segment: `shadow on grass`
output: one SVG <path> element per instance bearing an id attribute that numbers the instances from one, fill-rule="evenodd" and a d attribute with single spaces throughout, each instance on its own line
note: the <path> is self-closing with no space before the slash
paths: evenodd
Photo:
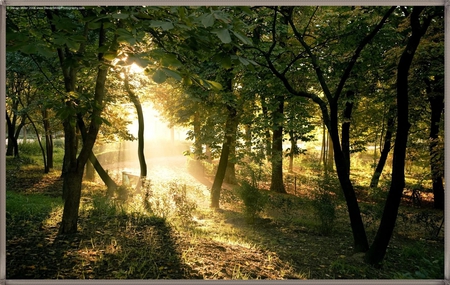
<path id="1" fill-rule="evenodd" d="M 185 265 L 181 259 L 181 255 L 177 248 L 177 238 L 170 226 L 161 218 L 125 213 L 104 207 L 95 207 L 80 213 L 79 224 L 79 232 L 71 235 L 57 235 L 59 220 L 60 222 L 61 209 L 52 214 L 59 217 L 46 224 L 44 214 L 35 215 L 33 220 L 28 220 L 26 233 L 21 227 L 24 220 L 17 219 L 7 225 L 7 279 L 176 279 L 197 278 L 191 274 L 191 268 Z"/>
<path id="2" fill-rule="evenodd" d="M 183 263 L 177 247 L 177 238 L 171 228 L 164 220 L 159 218 L 121 212 L 119 208 L 107 203 L 103 200 L 80 211 L 79 223 L 79 232 L 71 235 L 58 236 L 58 230 L 62 215 L 63 202 L 60 197 L 62 182 L 57 171 L 45 175 L 39 166 L 16 159 L 11 159 L 7 161 L 6 230 L 6 271 L 8 279 L 173 279 L 196 278 L 196 274 L 191 274 L 190 268 Z M 88 201 L 94 201 L 93 197 L 88 197 Z"/>

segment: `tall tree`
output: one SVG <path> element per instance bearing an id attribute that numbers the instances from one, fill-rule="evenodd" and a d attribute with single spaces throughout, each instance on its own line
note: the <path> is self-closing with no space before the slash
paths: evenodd
<path id="1" fill-rule="evenodd" d="M 395 6 L 383 12 L 381 19 L 375 26 L 370 28 L 370 33 L 359 35 L 353 35 L 360 38 L 353 38 L 355 49 L 341 63 L 337 64 L 342 71 L 336 76 L 332 70 L 329 75 L 331 68 L 326 67 L 321 64 L 319 55 L 315 51 L 307 38 L 310 36 L 306 32 L 311 23 L 315 20 L 316 9 L 311 12 L 305 9 L 306 13 L 310 12 L 309 21 L 305 22 L 303 28 L 298 22 L 298 16 L 303 12 L 297 8 L 291 7 L 286 8 L 274 8 L 271 32 L 271 44 L 267 50 L 258 49 L 267 62 L 264 65 L 282 82 L 289 92 L 296 96 L 306 97 L 318 104 L 321 110 L 324 123 L 328 130 L 333 144 L 334 159 L 338 176 L 346 201 L 353 234 L 355 251 L 359 252 L 363 252 L 367 250 L 369 246 L 354 189 L 349 177 L 347 161 L 342 150 L 340 141 L 338 123 L 338 104 L 346 83 L 350 76 L 353 69 L 365 46 L 373 40 L 395 8 Z M 280 13 L 288 20 L 289 25 L 293 32 L 295 39 L 302 49 L 295 52 L 284 68 L 277 67 L 276 60 L 275 47 L 280 44 L 278 41 L 276 21 Z M 294 86 L 287 75 L 291 68 L 297 61 L 305 56 L 309 59 L 308 65 L 313 69 L 320 87 L 325 96 L 325 101 L 316 94 L 307 91 L 305 86 Z M 334 83 L 327 80 L 332 75 L 337 77 L 335 90 L 332 92 L 329 85 Z M 353 25 L 366 25 L 364 24 L 356 23 Z M 352 24 L 347 27 L 352 29 Z M 320 46 L 321 43 L 315 43 Z"/>
<path id="2" fill-rule="evenodd" d="M 409 109 L 408 90 L 409 86 L 408 81 L 410 67 L 413 61 L 414 55 L 422 37 L 425 33 L 432 20 L 436 15 L 433 7 L 429 10 L 424 7 L 413 7 L 411 14 L 409 16 L 411 29 L 411 33 L 406 46 L 398 64 L 397 75 L 397 127 L 393 158 L 392 173 L 392 177 L 391 184 L 379 227 L 377 233 L 373 242 L 366 254 L 365 259 L 368 263 L 376 265 L 382 261 L 385 255 L 396 221 L 399 206 L 405 184 L 405 173 L 404 173 L 406 149 L 409 129 L 411 125 L 409 121 Z"/>

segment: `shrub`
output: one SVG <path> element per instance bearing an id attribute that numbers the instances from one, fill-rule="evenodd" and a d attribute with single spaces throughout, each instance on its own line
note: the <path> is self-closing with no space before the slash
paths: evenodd
<path id="1" fill-rule="evenodd" d="M 244 204 L 244 212 L 246 219 L 248 223 L 254 223 L 255 219 L 264 208 L 268 201 L 268 195 L 262 192 L 257 188 L 246 181 L 242 181 L 239 189 L 238 187 L 238 195 L 242 200 Z"/>
<path id="2" fill-rule="evenodd" d="M 175 216 L 181 223 L 183 225 L 189 224 L 192 220 L 193 216 L 193 213 L 197 206 L 196 203 L 190 201 L 187 197 L 187 189 L 186 184 L 180 185 L 176 183 L 172 182 L 169 187 L 169 194 L 175 204 Z"/>
<path id="3" fill-rule="evenodd" d="M 173 222 L 178 222 L 183 226 L 191 224 L 194 212 L 197 208 L 197 204 L 189 200 L 187 196 L 187 186 L 174 182 L 170 182 L 168 185 L 168 190 L 166 185 L 160 185 L 159 187 L 155 187 L 151 184 L 146 185 L 143 196 L 144 208 L 155 215 Z"/>
<path id="4" fill-rule="evenodd" d="M 38 142 L 37 141 L 34 141 L 30 142 L 25 142 L 19 143 L 19 154 L 34 155 L 40 155 L 41 153 L 41 149 Z"/>
<path id="5" fill-rule="evenodd" d="M 317 179 L 316 182 L 315 188 L 313 192 L 313 198 L 312 205 L 319 219 L 320 223 L 319 229 L 321 233 L 325 235 L 329 235 L 333 231 L 334 225 L 336 218 L 336 199 L 335 197 L 340 187 L 337 189 L 336 188 L 335 178 L 328 176 L 324 176 Z"/>

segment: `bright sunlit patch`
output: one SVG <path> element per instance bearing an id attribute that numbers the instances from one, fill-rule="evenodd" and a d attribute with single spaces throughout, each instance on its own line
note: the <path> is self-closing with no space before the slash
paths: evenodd
<path id="1" fill-rule="evenodd" d="M 144 68 L 141 67 L 135 63 L 132 63 L 130 67 L 129 68 L 129 72 L 130 74 L 141 73 L 144 71 Z"/>

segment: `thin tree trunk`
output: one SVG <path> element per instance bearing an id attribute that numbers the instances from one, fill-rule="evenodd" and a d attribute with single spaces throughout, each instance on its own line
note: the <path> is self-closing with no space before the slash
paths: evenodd
<path id="1" fill-rule="evenodd" d="M 294 137 L 294 132 L 295 131 L 291 130 L 289 132 L 289 137 L 291 144 L 291 146 L 289 154 L 289 170 L 288 168 L 289 173 L 292 173 L 293 171 L 293 167 L 294 157 L 297 150 L 297 142 L 295 138 Z"/>
<path id="2" fill-rule="evenodd" d="M 201 129 L 200 116 L 198 112 L 198 111 L 194 113 L 193 123 L 194 133 L 194 155 L 195 159 L 197 159 L 202 156 L 203 152 L 200 136 L 201 136 Z"/>
<path id="3" fill-rule="evenodd" d="M 229 106 L 227 106 L 228 114 L 225 127 L 225 136 L 223 144 L 220 158 L 217 171 L 215 177 L 212 187 L 211 192 L 211 201 L 210 208 L 220 208 L 219 204 L 221 188 L 223 183 L 228 162 L 228 159 L 230 150 L 230 146 L 232 142 L 232 135 L 229 135 L 232 131 L 235 119 L 236 119 L 237 113 L 236 108 Z"/>
<path id="4" fill-rule="evenodd" d="M 49 173 L 49 168 L 46 157 L 45 152 L 45 150 L 42 144 L 39 133 L 36 126 L 29 115 L 27 113 L 27 117 L 30 123 L 32 124 L 33 128 L 35 131 L 38 143 L 40 147 L 42 156 L 43 158 L 44 169 L 44 173 Z"/>
<path id="5" fill-rule="evenodd" d="M 94 181 L 95 177 L 95 169 L 91 161 L 89 160 L 86 164 L 85 170 L 84 179 L 90 181 Z"/>
<path id="6" fill-rule="evenodd" d="M 48 111 L 45 107 L 42 111 L 44 129 L 46 145 L 46 151 L 48 168 L 51 169 L 54 167 L 53 160 L 53 142 L 50 125 L 48 113 Z"/>
<path id="7" fill-rule="evenodd" d="M 8 146 L 6 154 L 6 156 L 12 156 L 19 157 L 18 148 L 18 144 L 16 139 L 14 135 L 14 127 L 7 112 L 6 113 L 6 118 L 8 133 Z"/>
<path id="8" fill-rule="evenodd" d="M 147 166 L 145 158 L 144 149 L 144 117 L 142 107 L 138 96 L 130 89 L 127 71 L 125 71 L 124 85 L 130 99 L 133 103 L 136 109 L 138 117 L 138 155 L 140 167 L 140 178 L 136 187 L 136 190 L 139 191 L 143 179 L 145 179 L 147 175 Z"/>
<path id="9" fill-rule="evenodd" d="M 354 104 L 353 102 L 354 98 L 354 92 L 349 90 L 346 94 L 346 102 L 344 112 L 344 116 L 341 130 L 342 144 L 342 150 L 347 163 L 348 169 L 347 168 L 349 175 L 350 173 L 350 134 L 351 116 Z"/>
<path id="10" fill-rule="evenodd" d="M 384 144 L 378 162 L 371 180 L 370 187 L 375 189 L 378 185 L 380 177 L 384 168 L 389 153 L 391 149 L 392 131 L 392 130 L 394 126 L 394 118 L 390 115 L 388 116 L 390 116 L 387 123 L 387 127 L 385 136 L 384 140 Z"/>
<path id="11" fill-rule="evenodd" d="M 283 139 L 283 132 L 284 110 L 284 96 L 278 96 L 278 106 L 272 117 L 273 130 L 272 151 L 271 161 L 272 169 L 271 182 L 270 191 L 281 193 L 287 193 L 284 185 L 283 176 L 283 145 L 282 147 Z"/>
<path id="12" fill-rule="evenodd" d="M 224 181 L 224 182 L 229 184 L 236 185 L 237 183 L 235 167 L 236 163 L 236 139 L 238 122 L 237 117 L 235 117 L 232 123 L 231 129 L 229 135 L 231 140 L 230 142 L 229 159 L 227 165 Z"/>
<path id="13" fill-rule="evenodd" d="M 89 160 L 100 177 L 104 183 L 107 187 L 107 196 L 110 197 L 112 196 L 114 192 L 118 187 L 118 186 L 115 182 L 105 170 L 100 163 L 92 151 L 89 157 Z"/>
<path id="14" fill-rule="evenodd" d="M 323 122 L 322 127 L 323 128 L 322 135 L 322 141 L 321 152 L 319 162 L 319 166 L 321 162 L 322 163 L 324 168 L 323 168 L 325 173 L 326 171 L 326 156 L 327 152 L 326 147 L 326 139 L 328 135 L 327 132 L 325 124 Z"/>
<path id="15" fill-rule="evenodd" d="M 334 149 L 333 144 L 334 144 L 333 140 L 329 137 L 327 140 L 328 144 L 327 161 L 326 166 L 326 171 L 333 171 L 334 169 L 334 165 L 333 161 L 334 157 Z M 347 167 L 349 167 L 348 165 Z"/>
<path id="16" fill-rule="evenodd" d="M 86 172 L 85 170 L 86 174 L 88 170 L 88 165 L 92 165 L 89 167 L 93 167 L 104 183 L 107 187 L 107 196 L 110 197 L 112 196 L 114 192 L 118 187 L 118 186 L 115 182 L 109 175 L 105 169 L 102 166 L 96 157 L 92 150 L 89 156 L 89 160 L 86 163 Z M 80 113 L 77 115 L 78 121 L 78 126 L 83 140 L 87 138 L 86 128 L 83 120 Z"/>
<path id="17" fill-rule="evenodd" d="M 394 149 L 392 171 L 392 179 L 390 188 L 378 230 L 373 242 L 365 256 L 366 263 L 378 266 L 384 258 L 390 240 L 394 229 L 398 213 L 398 210 L 405 184 L 405 163 L 407 142 L 409 129 L 411 125 L 408 120 L 409 113 L 408 86 L 408 80 L 409 70 L 416 50 L 420 42 L 421 38 L 426 31 L 431 21 L 431 17 L 426 17 L 421 27 L 420 20 L 420 14 L 426 7 L 414 7 L 410 17 L 412 32 L 405 49 L 401 56 L 397 70 L 397 129 Z"/>
<path id="18" fill-rule="evenodd" d="M 330 140 L 332 141 L 333 153 L 337 173 L 345 198 L 348 210 L 354 243 L 354 252 L 364 252 L 368 250 L 369 246 L 363 222 L 361 217 L 361 213 L 353 186 L 349 176 L 347 161 L 342 151 L 339 140 L 339 135 L 337 115 L 337 102 L 333 101 L 330 104 L 330 117 L 329 128 Z"/>

